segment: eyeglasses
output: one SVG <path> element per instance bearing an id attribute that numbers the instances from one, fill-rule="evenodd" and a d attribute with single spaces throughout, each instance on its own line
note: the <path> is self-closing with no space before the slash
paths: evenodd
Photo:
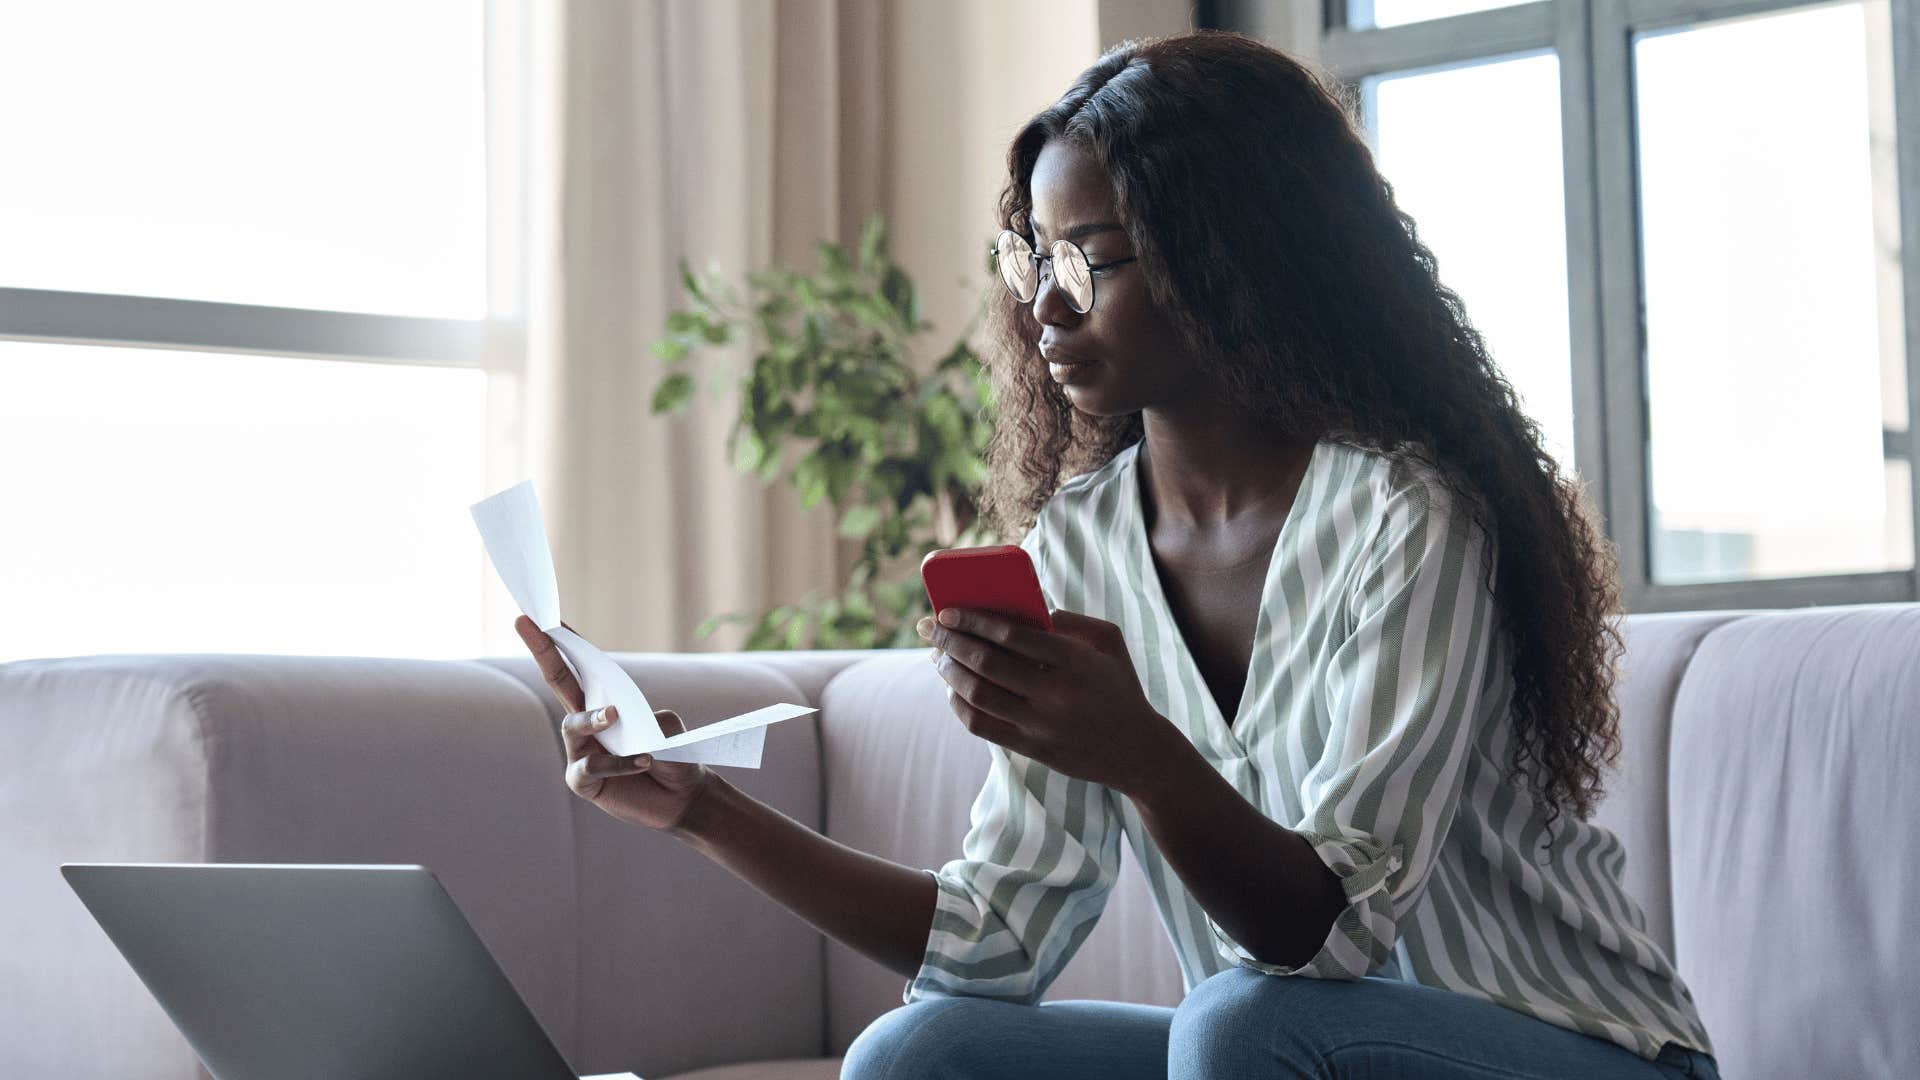
<path id="1" fill-rule="evenodd" d="M 1069 307 L 1078 314 L 1088 314 L 1095 300 L 1094 272 L 1136 261 L 1137 255 L 1093 265 L 1076 243 L 1063 239 L 1055 241 L 1050 247 L 1051 254 L 1043 256 L 1036 253 L 1027 240 L 1015 231 L 1008 229 L 999 234 L 992 252 L 1000 276 L 1015 299 L 1022 303 L 1031 303 L 1037 294 L 1042 273 L 1051 273 Z M 1050 268 L 1042 268 L 1042 263 L 1050 264 Z"/>

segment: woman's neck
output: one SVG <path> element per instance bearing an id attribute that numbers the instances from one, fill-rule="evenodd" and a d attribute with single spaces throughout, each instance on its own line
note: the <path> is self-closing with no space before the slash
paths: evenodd
<path id="1" fill-rule="evenodd" d="M 1168 514 L 1181 523 L 1203 528 L 1225 524 L 1250 513 L 1284 509 L 1297 485 L 1292 482 L 1305 468 L 1317 439 L 1284 431 L 1269 422 L 1226 412 L 1173 416 L 1150 409 L 1143 414 L 1142 462 L 1147 489 L 1156 519 Z"/>

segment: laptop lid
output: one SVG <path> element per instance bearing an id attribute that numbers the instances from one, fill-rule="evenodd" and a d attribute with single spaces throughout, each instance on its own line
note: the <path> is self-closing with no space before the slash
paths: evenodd
<path id="1" fill-rule="evenodd" d="M 532 1080 L 572 1080 L 576 1077 L 437 879 L 425 867 L 210 864 L 65 864 L 61 873 L 218 1080 L 305 1078 L 332 1080 L 421 1080 L 428 1077 L 523 1077 Z"/>

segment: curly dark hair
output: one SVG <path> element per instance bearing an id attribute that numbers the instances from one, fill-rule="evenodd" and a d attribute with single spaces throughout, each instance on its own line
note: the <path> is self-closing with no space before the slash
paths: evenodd
<path id="1" fill-rule="evenodd" d="M 1487 584 L 1513 648 L 1515 751 L 1511 769 L 1552 812 L 1588 818 L 1602 793 L 1601 772 L 1619 756 L 1618 712 L 1611 692 L 1622 642 L 1613 618 L 1618 598 L 1614 556 L 1577 483 L 1548 453 L 1455 293 L 1439 282 L 1435 260 L 1381 176 L 1338 84 L 1284 54 L 1242 34 L 1206 31 L 1121 44 L 1101 57 L 1056 104 L 1037 115 L 1012 141 L 1001 225 L 1030 236 L 1030 177 L 1044 144 L 1063 138 L 1103 164 L 1156 305 L 1168 314 L 1196 366 L 1252 415 L 1425 466 L 1453 493 L 1500 553 Z M 1040 329 L 1029 308 L 998 288 L 988 314 L 989 362 L 998 410 L 981 513 L 1002 535 L 1022 535 L 1061 481 L 1100 467 L 1143 436 L 1142 416 L 1098 417 L 1076 411 L 1047 373 L 1036 347 Z"/>

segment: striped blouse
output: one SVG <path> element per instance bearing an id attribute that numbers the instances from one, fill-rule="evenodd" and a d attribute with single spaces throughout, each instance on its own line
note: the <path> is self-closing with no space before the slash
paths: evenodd
<path id="1" fill-rule="evenodd" d="M 1094 925 L 1118 870 L 1123 839 L 1146 875 L 1188 988 L 1234 964 L 1275 974 L 1351 980 L 1378 972 L 1484 999 L 1654 1058 L 1667 1040 L 1712 1053 L 1691 997 L 1619 880 L 1625 852 L 1614 833 L 1563 814 L 1547 835 L 1545 810 L 1510 780 L 1512 663 L 1483 575 L 1493 554 L 1484 534 L 1451 512 L 1450 496 L 1429 471 L 1329 440 L 1318 444 L 1270 558 L 1243 697 L 1231 722 L 1223 715 L 1180 636 L 1151 557 L 1140 501 L 1138 443 L 1059 488 L 1024 541 L 1051 604 L 1118 624 L 1148 699 L 1254 807 L 1302 834 L 1343 883 L 1347 903 L 1315 957 L 1293 969 L 1259 962 L 1207 916 L 1160 854 L 1130 800 L 995 746 L 960 857 L 935 873 L 938 901 L 925 957 L 905 996 L 973 995 L 1037 1001 Z"/>

